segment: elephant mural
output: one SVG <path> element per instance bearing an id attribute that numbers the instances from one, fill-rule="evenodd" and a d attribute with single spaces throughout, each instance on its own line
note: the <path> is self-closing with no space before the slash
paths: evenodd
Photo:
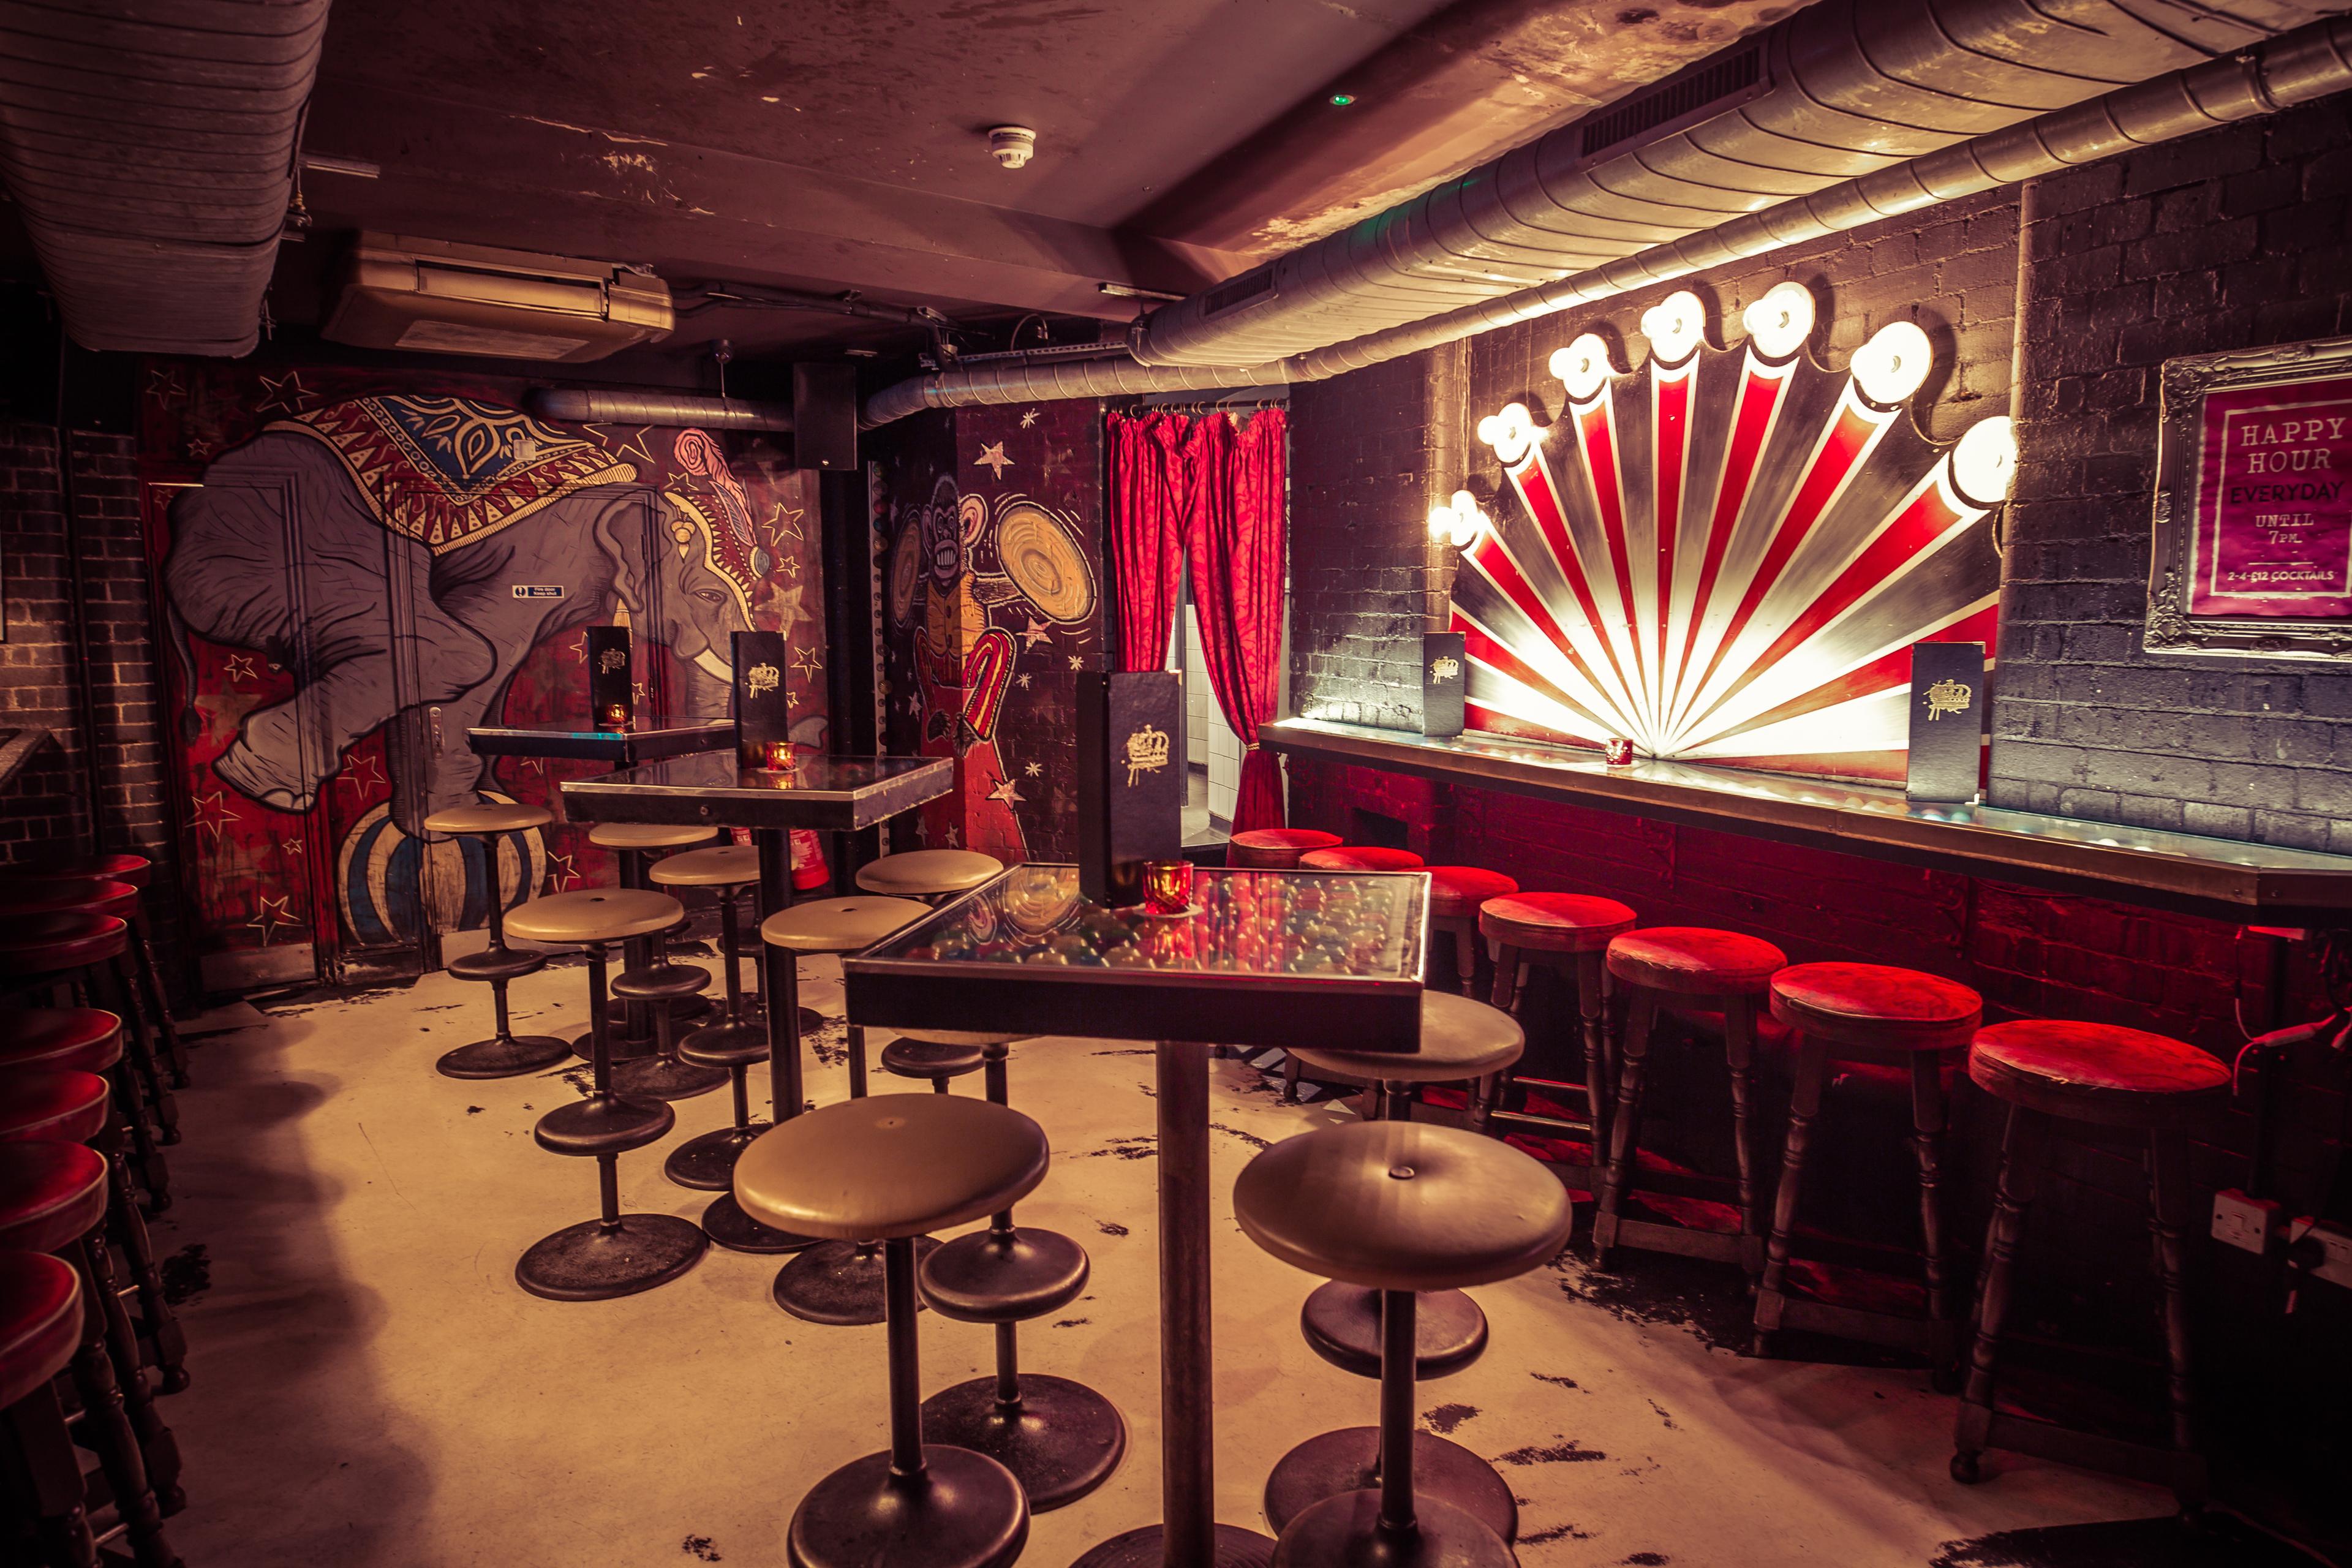
<path id="1" fill-rule="evenodd" d="M 463 740 L 466 729 L 492 721 L 518 666 L 547 637 L 618 617 L 677 657 L 688 687 L 670 699 L 691 713 L 727 711 L 730 633 L 751 627 L 752 594 L 772 563 L 755 540 L 741 490 L 722 469 L 688 489 L 651 489 L 616 453 L 508 407 L 456 397 L 352 398 L 273 423 L 251 441 L 220 457 L 171 510 L 173 544 L 160 574 L 174 626 L 220 644 L 259 650 L 294 675 L 292 694 L 250 712 L 213 771 L 243 796 L 279 811 L 307 811 L 352 744 L 396 717 L 438 707 L 443 744 L 414 763 L 424 787 L 393 801 L 396 826 L 414 832 L 404 815 L 471 801 L 494 781 Z M 688 473 L 707 476 L 717 445 L 698 431 L 677 437 Z"/>

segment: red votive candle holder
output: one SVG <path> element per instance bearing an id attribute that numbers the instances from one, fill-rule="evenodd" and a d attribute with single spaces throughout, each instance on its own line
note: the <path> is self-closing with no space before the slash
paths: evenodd
<path id="1" fill-rule="evenodd" d="M 1631 765 L 1634 759 L 1633 743 L 1630 739 L 1622 737 L 1609 737 L 1604 743 L 1604 755 L 1607 765 L 1616 767 Z"/>
<path id="2" fill-rule="evenodd" d="M 745 740 L 739 742 L 739 765 L 746 769 L 789 774 L 797 771 L 790 740 L 761 742 Z"/>
<path id="3" fill-rule="evenodd" d="M 1169 861 L 1147 861 L 1144 868 L 1144 887 L 1146 906 L 1149 912 L 1160 915 L 1179 915 L 1188 912 L 1192 906 L 1193 868 L 1190 862 L 1180 859 Z"/>
<path id="4" fill-rule="evenodd" d="M 625 702 L 606 703 L 600 708 L 596 721 L 596 729 L 607 732 L 624 732 L 631 730 L 633 719 L 632 704 Z"/>

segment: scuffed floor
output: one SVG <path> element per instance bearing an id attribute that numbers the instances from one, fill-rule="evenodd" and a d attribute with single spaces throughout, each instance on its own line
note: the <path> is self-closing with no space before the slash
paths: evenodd
<path id="1" fill-rule="evenodd" d="M 313 1002 L 203 1043 L 171 1166 L 177 1204 L 157 1225 L 185 1314 L 194 1386 L 163 1405 L 185 1450 L 189 1508 L 170 1528 L 190 1568 L 667 1567 L 700 1563 L 780 1563 L 790 1510 L 816 1476 L 884 1443 L 883 1330 L 821 1328 L 785 1317 L 767 1296 L 779 1260 L 713 1251 L 688 1278 L 646 1295 L 589 1306 L 541 1302 L 516 1288 L 512 1262 L 541 1234 L 594 1214 L 593 1165 L 544 1154 L 530 1136 L 534 1115 L 578 1090 L 562 1076 L 462 1084 L 431 1071 L 438 1053 L 487 1031 L 487 992 L 436 974 L 402 992 Z M 1496 1461 L 1522 1500 L 1521 1559 L 1536 1568 L 1601 1566 L 2169 1563 L 2147 1536 L 2063 1528 L 2166 1515 L 2166 1494 L 2009 1456 L 1974 1489 L 1947 1479 L 1953 1405 L 1914 1372 L 1746 1360 L 1570 1255 L 1551 1268 L 1476 1292 L 1493 1323 L 1490 1351 L 1474 1368 L 1423 1388 L 1423 1422 Z M 1047 1129 L 1056 1163 L 1020 1218 L 1081 1237 L 1095 1259 L 1090 1293 L 1055 1320 L 1024 1327 L 1024 1365 L 1091 1383 L 1120 1404 L 1131 1426 L 1129 1459 L 1101 1492 L 1035 1521 L 1024 1562 L 1054 1566 L 1158 1513 L 1151 1057 L 1130 1043 L 1053 1039 L 1014 1047 L 1013 1101 Z M 1259 1529 L 1262 1479 L 1284 1450 L 1323 1428 L 1372 1422 L 1374 1388 L 1317 1360 L 1297 1333 L 1297 1306 L 1316 1281 L 1261 1254 L 1230 1221 L 1230 1181 L 1265 1143 L 1349 1114 L 1335 1106 L 1283 1107 L 1256 1071 L 1227 1061 L 1213 1067 L 1219 1516 Z M 516 984 L 518 1028 L 568 1033 L 585 1025 L 582 972 L 562 966 Z M 989 1331 L 923 1316 L 923 1381 L 932 1391 L 986 1370 Z M 666 1183 L 657 1149 L 623 1159 L 625 1205 L 693 1217 L 709 1197 Z M 820 1103 L 845 1094 L 838 1023 L 814 1043 L 810 1089 Z M 725 1121 L 724 1091 L 678 1104 L 680 1137 Z M 806 1000 L 838 1016 L 837 966 L 807 963 Z"/>

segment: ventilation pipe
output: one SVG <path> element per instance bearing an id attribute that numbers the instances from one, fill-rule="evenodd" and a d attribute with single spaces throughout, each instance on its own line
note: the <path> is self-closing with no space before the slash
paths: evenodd
<path id="1" fill-rule="evenodd" d="M 710 429 L 790 431 L 793 426 L 793 413 L 791 404 L 738 399 L 699 395 L 572 388 L 540 388 L 527 395 L 530 411 L 541 417 L 562 422 L 690 426 Z"/>
<path id="2" fill-rule="evenodd" d="M 1126 359 L 1060 364 L 999 364 L 909 380 L 879 392 L 866 402 L 866 424 L 880 425 L 926 407 L 1135 395 L 1318 381 L 1466 337 L 1875 222 L 2352 89 L 2352 21 L 2339 16 L 2315 23 L 2240 54 L 2179 70 L 1842 182 L 1551 281 L 1276 360 L 1253 364 L 1156 365 Z"/>
<path id="3" fill-rule="evenodd" d="M 72 340 L 87 349 L 236 356 L 253 350 L 294 178 L 302 111 L 316 76 L 329 0 L 14 0 L 0 8 L 0 175 L 18 205 Z"/>

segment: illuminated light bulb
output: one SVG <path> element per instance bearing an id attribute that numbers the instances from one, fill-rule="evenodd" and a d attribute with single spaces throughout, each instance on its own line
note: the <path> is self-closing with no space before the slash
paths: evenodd
<path id="1" fill-rule="evenodd" d="M 1472 494 L 1465 490 L 1456 490 L 1447 502 L 1432 507 L 1428 520 L 1431 539 L 1450 541 L 1456 548 L 1467 548 L 1491 522 Z"/>
<path id="2" fill-rule="evenodd" d="M 1669 365 L 1679 364 L 1695 351 L 1702 340 L 1704 310 L 1696 295 L 1685 289 L 1672 294 L 1643 314 L 1640 324 L 1658 362 Z"/>
<path id="3" fill-rule="evenodd" d="M 1507 405 L 1496 414 L 1482 419 L 1476 428 L 1477 438 L 1494 448 L 1499 460 L 1508 466 L 1519 462 L 1541 436 L 1534 425 L 1531 413 L 1524 405 L 1515 402 Z"/>
<path id="4" fill-rule="evenodd" d="M 1816 320 L 1816 304 L 1810 291 L 1794 281 L 1782 281 L 1746 308 L 1742 319 L 1754 351 L 1764 360 L 1780 361 L 1798 353 L 1811 333 Z"/>
<path id="5" fill-rule="evenodd" d="M 2009 499 L 2019 458 L 2012 422 L 2008 416 L 1995 416 L 1979 421 L 1966 432 L 1950 455 L 1953 484 L 1966 499 L 1980 506 L 1993 506 Z"/>
<path id="6" fill-rule="evenodd" d="M 1884 327 L 1853 353 L 1849 371 L 1865 398 L 1882 406 L 1896 405 L 1912 395 L 1922 385 L 1931 364 L 1932 350 L 1926 333 L 1915 323 L 1899 320 Z"/>
<path id="7" fill-rule="evenodd" d="M 1585 333 L 1551 355 L 1548 365 L 1552 374 L 1562 382 L 1571 402 L 1585 403 L 1596 396 L 1612 371 L 1607 345 L 1597 334 Z"/>

